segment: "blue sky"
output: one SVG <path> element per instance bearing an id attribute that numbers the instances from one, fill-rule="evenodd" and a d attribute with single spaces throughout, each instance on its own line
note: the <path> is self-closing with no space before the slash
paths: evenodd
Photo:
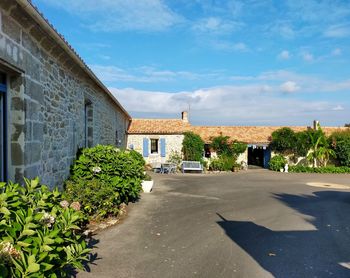
<path id="1" fill-rule="evenodd" d="M 288 0 L 284 1 L 262 0 L 163 0 L 33 0 L 33 2 L 72 46 L 131 114 L 136 117 L 179 117 L 181 111 L 190 108 L 191 123 L 199 125 L 311 125 L 312 120 L 319 119 L 323 125 L 342 126 L 350 120 L 350 1 L 326 0 Z"/>

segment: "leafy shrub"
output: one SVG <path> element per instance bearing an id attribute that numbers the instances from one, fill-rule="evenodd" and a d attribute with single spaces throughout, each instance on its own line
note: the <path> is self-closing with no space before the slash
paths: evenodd
<path id="1" fill-rule="evenodd" d="M 237 158 L 239 154 L 244 153 L 247 147 L 248 146 L 244 143 L 236 141 L 229 141 L 230 136 L 226 136 L 220 135 L 221 136 L 213 137 L 211 139 L 211 146 L 216 152 L 218 156 L 233 156 Z"/>
<path id="2" fill-rule="evenodd" d="M 33 180 L 25 180 L 25 186 L 9 183 L 0 183 L 0 277 L 68 277 L 67 268 L 76 268 L 83 269 L 82 262 L 87 260 L 87 256 L 90 251 L 86 246 L 84 239 L 80 234 L 80 226 L 85 219 L 81 211 L 78 211 L 80 204 L 76 202 L 69 205 L 67 201 L 63 200 L 61 194 L 58 190 L 50 191 L 47 186 L 39 184 L 39 179 Z"/>
<path id="3" fill-rule="evenodd" d="M 229 156 L 221 155 L 221 156 L 217 158 L 212 160 L 209 166 L 209 169 L 215 171 L 233 171 L 233 169 L 236 165 L 236 158 L 231 156 Z"/>
<path id="4" fill-rule="evenodd" d="M 311 133 L 314 131 L 310 129 L 309 130 L 298 132 L 295 133 L 295 142 L 293 147 L 293 151 L 295 155 L 301 157 L 305 157 L 308 153 L 311 147 L 310 133 Z"/>
<path id="5" fill-rule="evenodd" d="M 269 168 L 274 171 L 278 171 L 282 168 L 284 168 L 284 167 L 287 162 L 284 156 L 280 155 L 275 155 L 277 156 L 272 157 L 269 162 Z"/>
<path id="6" fill-rule="evenodd" d="M 296 139 L 295 133 L 291 128 L 287 127 L 284 127 L 277 130 L 275 130 L 272 134 L 272 139 L 270 145 L 271 149 L 277 152 L 284 154 L 289 154 L 294 152 Z"/>
<path id="7" fill-rule="evenodd" d="M 72 167 L 71 172 L 71 176 L 66 183 L 66 197 L 70 200 L 79 197 L 84 210 L 92 217 L 108 216 L 117 212 L 117 207 L 122 203 L 126 203 L 137 199 L 142 188 L 141 183 L 144 177 L 144 173 L 145 162 L 141 154 L 134 151 L 122 151 L 112 146 L 106 146 L 98 145 L 92 148 L 83 149 L 80 155 Z M 95 185 L 95 195 L 93 198 L 94 189 Z M 104 199 L 109 193 L 110 196 Z M 97 188 L 101 190 L 99 194 Z M 91 196 L 92 200 L 88 201 Z"/>
<path id="8" fill-rule="evenodd" d="M 82 180 L 74 181 L 68 180 L 66 183 L 66 193 L 67 199 L 72 200 L 78 200 L 82 205 L 82 210 L 93 219 L 97 219 L 111 215 L 116 215 L 119 211 L 120 200 L 119 199 L 119 193 L 110 184 L 105 181 L 95 178 L 91 180 L 80 179 Z"/>
<path id="9" fill-rule="evenodd" d="M 177 168 L 180 169 L 182 160 L 182 156 L 181 153 L 180 153 L 176 151 L 172 151 L 169 156 L 168 162 L 173 164 L 176 165 Z"/>
<path id="10" fill-rule="evenodd" d="M 345 166 L 350 167 L 350 129 L 345 131 L 340 132 L 336 132 L 331 135 L 332 146 L 334 150 L 336 157 L 336 158 L 341 166 Z"/>
<path id="11" fill-rule="evenodd" d="M 302 166 L 296 165 L 298 166 L 290 166 L 289 168 L 289 172 L 300 173 L 339 173 L 337 174 L 345 173 L 349 173 L 350 175 L 350 167 L 341 166 L 341 167 L 332 166 L 320 167 L 316 167 L 318 168 L 312 167 Z"/>
<path id="12" fill-rule="evenodd" d="M 198 161 L 202 162 L 203 158 L 204 146 L 204 142 L 199 135 L 195 134 L 192 132 L 185 132 L 184 135 L 183 145 L 182 149 L 184 158 L 184 160 L 193 161 Z"/>

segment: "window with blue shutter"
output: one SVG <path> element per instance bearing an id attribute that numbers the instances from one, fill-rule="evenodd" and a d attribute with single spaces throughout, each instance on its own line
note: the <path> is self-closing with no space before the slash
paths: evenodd
<path id="1" fill-rule="evenodd" d="M 166 157 L 166 143 L 165 138 L 161 138 L 160 141 L 160 151 L 161 157 Z"/>
<path id="2" fill-rule="evenodd" d="M 147 138 L 143 138 L 143 157 L 148 157 L 149 155 L 149 139 Z"/>

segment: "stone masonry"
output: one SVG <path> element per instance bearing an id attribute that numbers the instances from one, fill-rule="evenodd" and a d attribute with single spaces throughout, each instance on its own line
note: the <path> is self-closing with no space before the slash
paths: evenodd
<path id="1" fill-rule="evenodd" d="M 87 145 L 110 144 L 126 147 L 126 131 L 128 127 L 130 117 L 125 111 L 87 72 L 82 66 L 75 62 L 54 38 L 14 0 L 0 0 L 0 72 L 6 73 L 8 80 L 8 114 L 7 127 L 9 136 L 8 141 L 8 174 L 10 180 L 22 181 L 23 177 L 31 178 L 39 176 L 42 182 L 51 186 L 57 185 L 61 186 L 63 182 L 69 175 L 69 169 L 76 155 L 78 149 Z"/>

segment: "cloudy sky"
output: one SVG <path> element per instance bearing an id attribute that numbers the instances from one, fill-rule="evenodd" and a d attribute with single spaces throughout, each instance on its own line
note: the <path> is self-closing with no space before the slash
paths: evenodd
<path id="1" fill-rule="evenodd" d="M 133 117 L 179 117 L 181 111 L 190 109 L 191 123 L 199 125 L 310 125 L 313 119 L 319 119 L 323 125 L 342 126 L 350 121 L 350 1 L 326 0 L 157 0 L 32 0 L 39 9 L 68 41 L 95 73 L 107 86 Z"/>

